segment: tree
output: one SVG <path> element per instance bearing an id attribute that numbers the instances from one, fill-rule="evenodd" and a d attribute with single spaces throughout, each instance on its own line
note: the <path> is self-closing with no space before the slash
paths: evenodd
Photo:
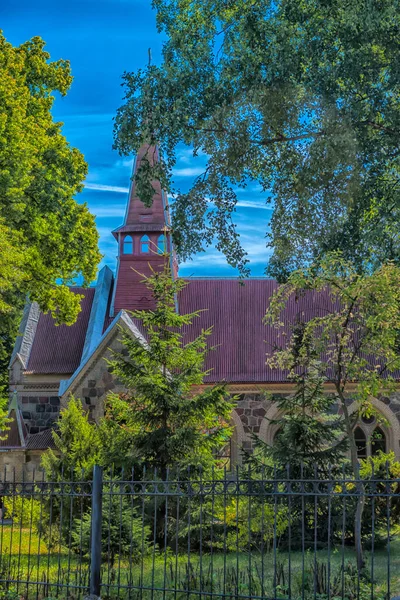
<path id="1" fill-rule="evenodd" d="M 72 82 L 69 63 L 63 60 L 49 62 L 50 55 L 44 50 L 44 41 L 36 37 L 18 47 L 13 47 L 0 32 L 0 259 L 0 362 L 5 362 L 10 351 L 10 339 L 15 339 L 17 322 L 20 316 L 20 309 L 27 293 L 32 301 L 37 301 L 44 312 L 51 311 L 58 322 L 73 324 L 79 312 L 81 297 L 69 291 L 68 285 L 78 277 L 82 277 L 84 285 L 90 283 L 95 277 L 100 256 L 97 245 L 98 239 L 94 218 L 85 204 L 78 204 L 73 197 L 81 190 L 88 168 L 81 153 L 70 146 L 61 131 L 62 124 L 53 120 L 51 111 L 56 93 L 66 94 Z"/>
<path id="2" fill-rule="evenodd" d="M 150 547 L 150 528 L 139 514 L 138 508 L 134 503 L 133 495 L 129 496 L 127 491 L 116 483 L 103 487 L 101 536 L 104 561 L 111 567 L 114 567 L 117 555 L 129 560 L 129 564 L 136 563 L 139 559 L 143 559 Z M 90 507 L 80 518 L 74 519 L 72 526 L 72 547 L 78 553 L 90 557 L 91 547 L 91 519 L 92 511 Z"/>
<path id="3" fill-rule="evenodd" d="M 279 477 L 286 477 L 288 467 L 290 470 L 290 477 L 294 479 L 299 477 L 314 478 L 316 466 L 321 477 L 333 476 L 337 466 L 341 466 L 345 460 L 345 452 L 349 444 L 344 434 L 344 422 L 340 415 L 335 414 L 335 397 L 326 393 L 324 386 L 325 380 L 320 371 L 319 361 L 307 359 L 303 365 L 293 364 L 288 379 L 296 384 L 294 393 L 280 397 L 275 400 L 280 416 L 270 423 L 277 427 L 273 445 L 269 445 L 259 438 L 255 436 L 255 450 L 253 455 L 249 457 L 249 463 L 265 472 L 272 471 Z M 299 368 L 304 370 L 300 375 L 298 372 Z"/>
<path id="4" fill-rule="evenodd" d="M 67 479 L 71 476 L 77 476 L 78 480 L 82 479 L 82 470 L 85 478 L 91 477 L 94 465 L 100 464 L 101 448 L 100 438 L 97 426 L 89 422 L 89 413 L 83 409 L 82 402 L 70 396 L 67 407 L 62 409 L 57 424 L 57 430 L 53 430 L 52 435 L 55 446 L 55 451 L 50 448 L 42 455 L 42 464 L 48 477 L 52 479 L 56 477 Z"/>
<path id="5" fill-rule="evenodd" d="M 303 341 L 299 351 L 306 352 L 311 343 L 314 354 L 319 357 L 321 369 L 325 382 L 332 385 L 335 398 L 342 412 L 350 450 L 352 470 L 355 480 L 359 482 L 359 463 L 353 429 L 358 416 L 374 411 L 369 399 L 386 390 L 390 391 L 395 384 L 395 373 L 400 367 L 399 341 L 400 321 L 400 268 L 390 263 L 367 275 L 358 274 L 355 268 L 338 253 L 330 253 L 316 266 L 304 271 L 298 271 L 291 274 L 286 284 L 279 286 L 271 298 L 265 322 L 278 329 L 284 329 L 282 312 L 289 301 L 300 298 L 306 293 L 319 294 L 320 304 L 314 303 L 315 310 L 309 319 L 303 312 Z M 281 368 L 288 368 L 292 364 L 293 346 L 299 340 L 292 336 L 288 342 L 275 352 L 269 360 Z M 361 527 L 364 504 L 361 485 L 355 520 L 355 538 L 359 569 L 363 566 L 361 535 Z M 350 415 L 348 402 L 350 398 L 357 402 L 357 409 L 354 415 Z"/>
<path id="6" fill-rule="evenodd" d="M 330 250 L 339 250 L 362 271 L 366 265 L 378 266 L 388 260 L 399 261 L 399 158 L 400 104 L 398 98 L 400 49 L 397 42 L 400 18 L 396 3 L 386 0 L 380 2 L 307 0 L 248 1 L 204 0 L 153 0 L 159 29 L 166 36 L 161 63 L 124 75 L 125 103 L 118 111 L 115 128 L 115 145 L 123 155 L 137 150 L 147 135 L 161 144 L 165 161 L 153 170 L 144 163 L 137 175 L 137 185 L 142 184 L 141 197 L 151 204 L 151 178 L 159 175 L 165 187 L 177 195 L 173 205 L 174 239 L 182 258 L 200 250 L 217 238 L 217 244 L 230 263 L 246 273 L 246 260 L 231 219 L 237 200 L 235 189 L 255 179 L 267 194 L 274 210 L 268 244 L 274 249 L 267 271 L 283 281 L 291 271 L 313 262 Z M 177 144 L 191 145 L 195 154 L 205 153 L 206 167 L 186 194 L 172 188 L 171 170 L 176 160 Z"/>
<path id="7" fill-rule="evenodd" d="M 156 306 L 153 311 L 134 311 L 132 317 L 139 320 L 144 331 L 146 340 L 133 337 L 128 333 L 122 333 L 123 351 L 115 354 L 110 362 L 114 375 L 126 389 L 125 393 L 111 394 L 107 397 L 105 407 L 105 420 L 114 431 L 117 426 L 121 437 L 120 456 L 124 461 L 127 454 L 136 456 L 136 462 L 158 470 L 159 477 L 165 478 L 169 469 L 207 469 L 215 463 L 215 453 L 224 446 L 230 433 L 229 420 L 233 405 L 223 384 L 217 384 L 198 390 L 205 378 L 204 363 L 208 351 L 207 341 L 212 329 L 205 330 L 195 340 L 185 343 L 184 330 L 199 315 L 199 311 L 184 315 L 177 313 L 175 300 L 179 292 L 186 284 L 182 279 L 171 279 L 168 255 L 162 272 L 155 272 L 145 281 L 154 298 Z"/>

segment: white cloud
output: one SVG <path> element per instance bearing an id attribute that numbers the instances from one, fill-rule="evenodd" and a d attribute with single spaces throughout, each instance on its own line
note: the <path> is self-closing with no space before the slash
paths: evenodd
<path id="1" fill-rule="evenodd" d="M 173 175 L 179 177 L 192 177 L 197 176 L 203 174 L 205 170 L 204 167 L 189 167 L 185 168 L 177 168 L 173 169 Z"/>
<path id="2" fill-rule="evenodd" d="M 90 212 L 98 218 L 113 217 L 124 217 L 126 209 L 126 204 L 111 204 L 109 205 L 100 205 L 90 206 Z"/>
<path id="3" fill-rule="evenodd" d="M 255 201 L 243 200 L 239 200 L 236 205 L 238 207 L 251 208 L 271 211 L 272 209 L 264 203 Z"/>
<path id="4" fill-rule="evenodd" d="M 92 190 L 109 192 L 122 193 L 126 194 L 129 192 L 129 188 L 125 187 L 113 186 L 94 183 L 85 183 L 85 188 L 88 189 Z"/>

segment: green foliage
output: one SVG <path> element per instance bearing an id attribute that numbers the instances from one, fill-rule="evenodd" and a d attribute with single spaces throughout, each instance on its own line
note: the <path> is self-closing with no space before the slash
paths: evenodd
<path id="1" fill-rule="evenodd" d="M 335 465 L 343 465 L 348 442 L 344 435 L 344 421 L 337 413 L 337 403 L 334 397 L 326 393 L 324 388 L 325 378 L 321 375 L 319 361 L 307 354 L 301 359 L 292 356 L 293 361 L 289 379 L 294 382 L 296 387 L 294 393 L 280 397 L 275 400 L 280 416 L 270 422 L 277 427 L 273 445 L 269 445 L 255 435 L 255 452 L 248 458 L 248 462 L 260 472 L 260 466 L 265 473 L 275 471 L 278 475 L 285 477 L 288 467 L 292 478 L 303 477 L 314 477 L 316 465 L 320 476 L 334 476 Z"/>
<path id="2" fill-rule="evenodd" d="M 176 311 L 175 299 L 178 293 L 186 284 L 180 279 L 171 279 L 168 257 L 165 257 L 165 269 L 161 272 L 155 272 L 145 281 L 157 304 L 153 311 L 136 311 L 131 315 L 140 321 L 146 338 L 133 337 L 130 333 L 122 333 L 123 351 L 115 354 L 110 364 L 113 370 L 113 376 L 119 380 L 127 391 L 122 394 L 110 394 L 106 399 L 104 426 L 108 423 L 113 433 L 117 427 L 121 444 L 113 462 L 126 465 L 126 456 L 133 456 L 133 461 L 159 470 L 159 475 L 164 479 L 168 469 L 202 468 L 207 469 L 215 463 L 215 452 L 226 444 L 226 435 L 230 432 L 229 421 L 233 404 L 229 398 L 224 385 L 214 385 L 199 391 L 195 388 L 202 384 L 205 376 L 204 363 L 207 352 L 207 340 L 211 333 L 211 329 L 203 331 L 201 335 L 192 341 L 184 343 L 184 331 L 198 315 L 198 312 L 184 315 Z"/>
<path id="3" fill-rule="evenodd" d="M 87 165 L 78 150 L 71 148 L 61 132 L 61 124 L 53 121 L 51 113 L 55 93 L 66 94 L 72 82 L 69 63 L 63 60 L 49 62 L 50 55 L 44 50 L 44 41 L 37 37 L 15 48 L 0 35 L 0 114 L 0 244 L 4 251 L 0 265 L 0 309 L 2 313 L 10 305 L 4 293 L 9 291 L 29 293 L 32 300 L 37 300 L 44 311 L 51 310 L 59 322 L 73 323 L 79 311 L 79 296 L 69 292 L 67 285 L 80 274 L 87 283 L 94 278 L 100 257 L 97 247 L 98 236 L 93 218 L 86 205 L 79 205 L 74 199 L 75 194 L 80 191 L 87 172 Z"/>
<path id="4" fill-rule="evenodd" d="M 104 485 L 103 494 L 102 517 L 102 546 L 104 559 L 108 561 L 111 567 L 115 565 L 115 560 L 117 556 L 128 558 L 135 562 L 140 558 L 144 558 L 150 547 L 149 539 L 150 535 L 150 529 L 138 515 L 138 509 L 133 503 L 133 498 L 126 495 L 119 495 L 118 491 L 125 492 L 114 484 L 113 489 Z M 82 517 L 74 520 L 72 532 L 72 546 L 76 552 L 85 556 L 90 556 L 91 542 L 91 510 L 87 510 Z"/>
<path id="5" fill-rule="evenodd" d="M 95 463 L 100 464 L 101 445 L 97 426 L 89 422 L 89 413 L 83 409 L 81 401 L 71 396 L 66 407 L 61 410 L 58 422 L 58 429 L 52 432 L 56 450 L 49 449 L 42 455 L 42 464 L 48 477 L 57 477 L 67 479 L 74 474 L 81 479 L 83 470 L 86 477 L 90 477 Z"/>
<path id="6" fill-rule="evenodd" d="M 370 501 L 365 508 L 363 516 L 363 533 L 369 540 L 371 536 L 371 527 L 372 519 L 374 519 L 375 533 L 375 544 L 387 542 L 387 528 L 389 524 L 392 535 L 397 533 L 399 529 L 400 513 L 400 501 L 399 497 L 400 489 L 399 481 L 400 477 L 400 462 L 398 462 L 393 451 L 387 454 L 380 452 L 376 455 L 360 462 L 360 476 L 373 491 L 376 495 L 373 502 Z M 390 513 L 388 519 L 388 500 L 386 495 L 390 491 L 393 495 L 390 501 Z M 374 480 L 381 480 L 379 483 L 373 484 Z M 382 480 L 387 481 L 387 483 L 382 483 Z"/>
<path id="7" fill-rule="evenodd" d="M 69 291 L 68 286 L 80 275 L 86 285 L 94 279 L 100 256 L 97 245 L 98 239 L 94 218 L 85 204 L 78 204 L 74 198 L 81 190 L 87 173 L 87 166 L 81 153 L 70 146 L 62 133 L 62 123 L 54 122 L 51 112 L 56 94 L 66 95 L 72 80 L 68 61 L 49 62 L 50 56 L 45 50 L 43 40 L 37 37 L 17 47 L 8 42 L 0 31 L 0 317 L 0 393 L 5 386 L 6 369 L 26 294 L 39 303 L 43 311 L 51 311 L 58 322 L 72 324 L 80 311 L 80 296 Z"/>
<path id="8" fill-rule="evenodd" d="M 7 403 L 8 405 L 7 399 L 2 399 L 0 396 L 0 430 L 3 434 L 7 431 L 9 423 L 11 422 L 8 416 Z M 2 436 L 4 435 L 0 436 L 0 440 L 5 436 Z"/>
<path id="9" fill-rule="evenodd" d="M 256 2 L 215 0 L 153 0 L 159 28 L 165 36 L 162 64 L 154 65 L 124 75 L 126 98 L 116 118 L 115 145 L 125 155 L 137 150 L 150 133 L 164 151 L 164 163 L 156 169 L 165 186 L 178 195 L 173 206 L 175 241 L 183 258 L 211 244 L 214 237 L 230 263 L 246 273 L 246 257 L 240 247 L 231 218 L 237 202 L 236 189 L 255 179 L 268 196 L 273 212 L 269 243 L 274 251 L 268 272 L 280 278 L 333 250 L 339 250 L 361 270 L 365 264 L 377 266 L 388 259 L 399 260 L 399 167 L 398 136 L 400 123 L 399 70 L 400 51 L 397 42 L 400 17 L 397 4 L 390 0 L 375 2 L 336 0 L 330 3 L 319 0 L 260 0 Z M 188 192 L 175 191 L 170 179 L 179 143 L 189 144 L 205 161 L 204 174 L 197 178 Z M 141 195 L 151 202 L 151 174 L 145 166 L 137 181 L 146 180 Z"/>
<path id="10" fill-rule="evenodd" d="M 352 455 L 353 470 L 357 470 L 357 457 L 353 434 L 354 419 L 350 419 L 347 402 L 348 397 L 354 397 L 358 404 L 358 411 L 354 416 L 369 410 L 371 397 L 392 389 L 395 383 L 392 373 L 400 367 L 400 357 L 398 351 L 398 333 L 400 329 L 400 269 L 390 262 L 367 275 L 360 275 L 338 252 L 327 255 L 318 266 L 292 273 L 286 284 L 280 286 L 271 298 L 265 322 L 278 329 L 282 328 L 281 314 L 290 299 L 297 298 L 308 292 L 325 294 L 324 310 L 309 319 L 304 318 L 303 329 L 303 340 L 296 352 L 307 353 L 311 345 L 313 353 L 320 358 L 320 372 L 325 381 L 332 384 L 335 398 L 342 410 Z M 271 366 L 290 369 L 295 345 L 298 341 L 293 335 L 287 343 L 270 356 L 268 361 Z M 370 360 L 371 355 L 378 360 Z"/>
<path id="11" fill-rule="evenodd" d="M 5 496 L 3 500 L 5 511 L 7 518 L 12 518 L 15 526 L 23 528 L 31 528 L 36 531 L 40 529 L 42 517 L 42 511 L 41 502 L 30 496 L 14 495 L 13 497 L 9 496 Z"/>

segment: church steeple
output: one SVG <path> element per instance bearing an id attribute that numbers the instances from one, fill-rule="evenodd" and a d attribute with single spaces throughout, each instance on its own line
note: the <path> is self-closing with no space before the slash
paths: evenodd
<path id="1" fill-rule="evenodd" d="M 110 313 L 113 317 L 120 309 L 133 310 L 151 309 L 153 305 L 148 289 L 142 282 L 145 277 L 150 275 L 152 270 L 163 269 L 165 258 L 164 254 L 165 250 L 172 255 L 172 249 L 170 231 L 170 222 L 166 194 L 162 189 L 159 181 L 152 181 L 154 192 L 153 201 L 151 207 L 146 207 L 137 195 L 136 191 L 135 176 L 142 162 L 146 159 L 153 167 L 159 159 L 158 147 L 147 144 L 143 144 L 139 150 L 134 163 L 132 179 L 124 221 L 123 225 L 112 232 L 118 243 L 118 257 L 116 281 Z"/>

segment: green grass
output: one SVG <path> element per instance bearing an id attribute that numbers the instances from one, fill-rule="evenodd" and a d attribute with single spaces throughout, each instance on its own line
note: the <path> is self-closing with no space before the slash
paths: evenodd
<path id="1" fill-rule="evenodd" d="M 264 554 L 228 553 L 205 554 L 200 557 L 198 553 L 178 557 L 157 553 L 144 558 L 142 562 L 130 565 L 126 558 L 117 559 L 113 569 L 104 568 L 102 575 L 103 587 L 102 598 L 126 596 L 135 600 L 207 600 L 207 593 L 224 594 L 233 597 L 238 594 L 243 597 L 264 595 L 272 596 L 274 592 L 273 572 L 276 565 L 278 574 L 275 582 L 279 597 L 287 598 L 289 583 L 293 598 L 299 598 L 304 586 L 306 598 L 314 599 L 314 582 L 318 582 L 319 596 L 324 595 L 324 572 L 328 563 L 328 551 L 319 549 L 316 557 L 318 564 L 316 580 L 313 569 L 315 558 L 313 552 L 307 552 L 304 558 L 306 576 L 302 575 L 303 558 L 301 552 L 291 552 L 289 569 L 289 553 L 278 552 L 275 559 L 272 552 Z M 48 548 L 35 532 L 10 526 L 3 526 L 0 530 L 0 590 L 2 586 L 1 580 L 12 580 L 11 586 L 16 598 L 43 598 L 48 597 L 75 598 L 81 594 L 72 587 L 77 585 L 88 586 L 88 560 L 61 547 Z M 341 547 L 331 550 L 330 558 L 331 580 L 331 596 L 341 594 L 342 576 L 342 561 L 345 566 L 344 585 L 346 598 L 353 600 L 357 594 L 357 578 L 355 568 L 355 555 L 352 549 L 346 548 L 342 556 Z M 375 600 L 383 600 L 387 593 L 387 549 L 383 548 L 376 551 L 373 558 Z M 400 595 L 400 537 L 391 542 L 390 549 L 391 582 L 390 597 Z M 371 586 L 362 582 L 360 599 L 367 600 L 371 599 Z M 117 594 L 118 585 L 131 585 L 131 592 Z M 372 554 L 366 553 L 367 566 L 371 574 Z M 59 589 L 54 584 L 58 582 L 62 584 Z M 172 591 L 162 592 L 163 587 Z M 203 592 L 197 595 L 194 591 Z M 141 587 L 145 590 L 134 589 Z"/>

